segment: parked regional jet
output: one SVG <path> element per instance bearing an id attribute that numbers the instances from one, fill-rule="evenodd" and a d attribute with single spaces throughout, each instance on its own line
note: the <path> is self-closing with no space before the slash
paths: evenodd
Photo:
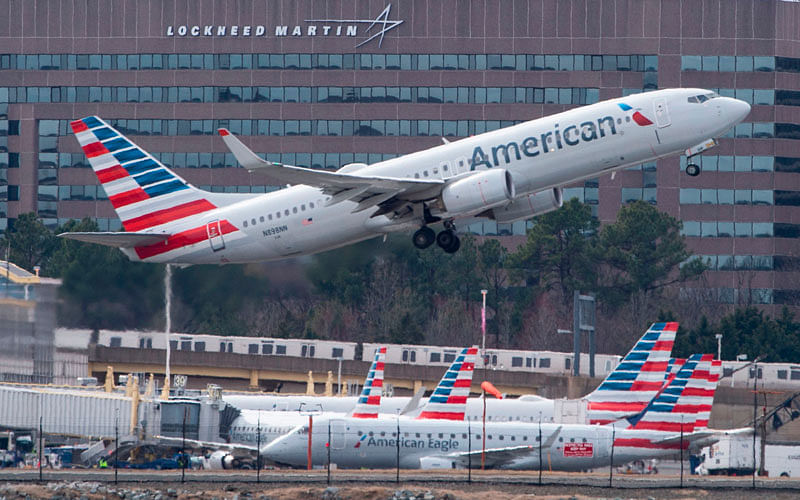
<path id="1" fill-rule="evenodd" d="M 748 116 L 749 104 L 702 89 L 667 89 L 612 99 L 453 142 L 371 165 L 348 163 L 335 172 L 305 168 L 264 161 L 224 128 L 218 132 L 243 167 L 293 187 L 262 195 L 209 193 L 190 185 L 108 124 L 93 116 L 71 122 L 73 131 L 121 220 L 126 232 L 66 233 L 59 236 L 120 248 L 133 261 L 193 264 L 239 263 L 274 260 L 324 251 L 393 232 L 415 230 L 412 241 L 420 249 L 436 243 L 447 253 L 457 252 L 460 242 L 454 230 L 456 221 L 482 217 L 505 223 L 528 219 L 562 206 L 562 186 L 674 154 L 684 153 L 690 158 L 717 144 L 714 140 Z M 428 225 L 442 221 L 444 228 L 437 234 Z M 696 176 L 700 169 L 691 162 L 685 171 Z"/>
<path id="2" fill-rule="evenodd" d="M 228 443 L 193 440 L 184 440 L 179 438 L 158 436 L 159 441 L 163 444 L 214 450 L 207 462 L 208 467 L 214 469 L 232 469 L 243 463 L 240 457 L 253 455 L 259 450 L 258 446 L 264 446 L 302 424 L 308 424 L 310 415 L 315 419 L 321 416 L 360 419 L 378 419 L 381 401 L 386 347 L 381 347 L 376 352 L 361 393 L 354 407 L 347 412 L 324 411 L 320 406 L 309 405 L 294 412 L 286 411 L 272 411 L 242 410 L 239 416 L 231 424 Z M 421 420 L 463 420 L 478 348 L 473 346 L 462 350 L 445 373 L 429 399 L 421 408 L 417 408 L 417 401 L 411 400 L 407 411 L 401 413 L 412 413 Z"/>
<path id="3" fill-rule="evenodd" d="M 535 469 L 542 465 L 553 470 L 578 471 L 610 465 L 613 440 L 613 465 L 620 465 L 634 460 L 674 454 L 682 448 L 687 448 L 697 437 L 693 431 L 698 415 L 712 404 L 717 381 L 710 377 L 711 357 L 691 356 L 665 389 L 636 416 L 606 425 L 506 423 L 490 422 L 486 424 L 486 464 L 491 467 L 519 469 Z M 477 466 L 480 462 L 483 438 L 481 426 L 469 421 L 424 421 L 402 417 L 382 417 L 378 419 L 364 420 L 331 417 L 317 420 L 311 432 L 312 464 L 325 465 L 329 452 L 331 462 L 346 468 L 442 468 Z M 299 466 L 306 466 L 309 441 L 308 425 L 302 425 L 262 449 L 264 456 L 278 463 Z"/>
<path id="4" fill-rule="evenodd" d="M 534 395 L 528 395 L 515 399 L 486 399 L 487 421 L 512 421 L 574 423 L 606 423 L 641 412 L 663 386 L 678 326 L 677 322 L 653 323 L 615 368 L 594 391 L 577 400 L 549 399 Z M 302 407 L 318 407 L 325 411 L 345 413 L 352 410 L 357 401 L 356 397 L 288 396 L 275 395 L 223 395 L 223 400 L 241 409 L 268 410 L 280 409 L 297 411 Z M 408 410 L 410 398 L 404 397 L 382 398 L 380 413 L 385 414 L 397 414 Z M 469 398 L 466 407 L 466 418 L 475 421 L 483 419 L 483 400 L 479 398 Z"/>

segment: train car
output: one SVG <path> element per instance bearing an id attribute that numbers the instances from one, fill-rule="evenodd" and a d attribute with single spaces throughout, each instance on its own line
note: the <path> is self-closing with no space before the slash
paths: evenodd
<path id="1" fill-rule="evenodd" d="M 571 374 L 573 354 L 547 351 L 528 351 L 497 349 L 487 349 L 484 357 L 478 361 L 477 368 L 484 368 L 507 371 L 517 371 L 556 374 Z M 363 343 L 362 361 L 371 361 L 374 352 L 380 346 L 387 345 L 386 363 L 411 364 L 425 366 L 449 366 L 462 348 L 458 347 L 428 346 L 404 344 L 400 345 L 372 343 Z M 595 358 L 595 376 L 603 377 L 616 367 L 621 359 L 618 355 L 597 354 Z M 580 371 L 582 375 L 589 375 L 589 355 L 584 353 L 581 357 Z"/>
<path id="2" fill-rule="evenodd" d="M 357 343 L 327 340 L 289 339 L 171 333 L 170 338 L 171 349 L 176 351 L 221 352 L 263 356 L 278 356 L 371 361 L 377 347 L 387 345 L 387 363 L 446 367 L 452 362 L 463 347 L 395 344 L 364 343 L 360 352 Z M 752 388 L 755 378 L 759 388 L 800 392 L 800 364 L 786 363 L 760 363 L 756 366 L 747 361 L 723 361 L 723 373 L 719 385 L 738 388 Z M 486 356 L 479 359 L 476 368 L 562 375 L 572 374 L 574 354 L 548 351 L 526 351 L 503 349 L 487 349 Z M 164 332 L 130 330 L 126 331 L 99 330 L 96 343 L 103 346 L 162 350 L 166 348 L 166 337 Z M 85 344 L 88 331 L 60 328 L 55 331 L 57 345 L 76 346 Z M 596 354 L 595 359 L 595 377 L 605 377 L 622 360 L 620 355 Z M 580 375 L 589 375 L 589 354 L 581 353 Z"/>

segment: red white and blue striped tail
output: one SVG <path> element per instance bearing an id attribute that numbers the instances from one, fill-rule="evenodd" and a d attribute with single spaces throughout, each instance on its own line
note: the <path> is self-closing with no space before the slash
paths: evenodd
<path id="1" fill-rule="evenodd" d="M 119 216 L 126 231 L 135 232 L 158 229 L 171 222 L 218 208 L 208 200 L 208 193 L 192 186 L 101 119 L 93 116 L 71 122 L 72 129 L 115 210 Z"/>
<path id="2" fill-rule="evenodd" d="M 384 371 L 384 367 L 387 348 L 383 346 L 377 349 L 361 393 L 351 416 L 357 418 L 378 418 L 383 387 Z"/>
<path id="3" fill-rule="evenodd" d="M 704 355 L 696 354 L 689 357 L 683 367 L 665 389 L 659 394 L 654 399 L 639 416 L 629 419 L 630 429 L 654 431 L 670 433 L 689 433 L 693 431 L 701 415 L 710 414 L 713 399 L 719 376 L 714 377 L 713 355 Z M 707 416 L 703 425 L 707 427 Z"/>
<path id="4" fill-rule="evenodd" d="M 463 420 L 465 416 L 467 399 L 469 395 L 478 349 L 476 345 L 462 350 L 447 371 L 430 397 L 417 418 L 422 419 Z"/>
<path id="5" fill-rule="evenodd" d="M 619 364 L 593 392 L 586 396 L 588 421 L 593 424 L 607 424 L 634 415 L 642 411 L 663 387 L 678 326 L 677 322 L 654 323 L 646 332 Z"/>
<path id="6" fill-rule="evenodd" d="M 95 116 L 91 116 L 71 122 L 72 129 L 127 233 L 145 234 L 149 233 L 168 234 L 168 238 L 155 244 L 134 245 L 135 251 L 125 251 L 132 258 L 168 261 L 173 255 L 188 251 L 192 245 L 238 231 L 228 220 L 216 220 L 214 210 L 221 206 L 240 201 L 242 196 L 209 193 L 192 186 L 106 122 Z M 198 216 L 204 219 L 198 222 Z"/>
<path id="7" fill-rule="evenodd" d="M 698 390 L 697 398 L 701 399 L 696 403 L 702 407 L 698 413 L 694 431 L 707 429 L 715 392 L 722 374 L 722 364 L 721 360 L 711 360 L 711 368 L 706 381 L 700 382 L 702 391 Z"/>

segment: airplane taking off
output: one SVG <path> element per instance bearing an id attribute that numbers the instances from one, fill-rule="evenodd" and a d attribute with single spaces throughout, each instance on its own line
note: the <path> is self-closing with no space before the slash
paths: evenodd
<path id="1" fill-rule="evenodd" d="M 608 100 L 430 148 L 422 151 L 370 165 L 351 163 L 334 172 L 265 162 L 225 129 L 218 131 L 243 168 L 294 186 L 264 195 L 210 193 L 190 185 L 97 116 L 71 122 L 74 133 L 121 220 L 125 232 L 64 233 L 58 236 L 120 248 L 131 260 L 162 263 L 209 264 L 260 262 L 321 252 L 393 232 L 414 230 L 413 241 L 418 248 L 427 248 L 435 242 L 447 253 L 457 252 L 460 242 L 454 230 L 456 220 L 492 219 L 503 224 L 528 219 L 562 206 L 562 186 L 674 154 L 685 153 L 690 159 L 716 144 L 715 140 L 744 119 L 751 109 L 747 103 L 702 89 L 665 89 Z M 437 235 L 428 225 L 442 221 L 444 228 Z M 699 168 L 690 161 L 686 173 L 697 176 Z"/>
<path id="2" fill-rule="evenodd" d="M 670 383 L 637 415 L 606 425 L 595 425 L 507 422 L 486 422 L 486 436 L 481 435 L 481 427 L 468 421 L 430 421 L 388 416 L 367 420 L 327 417 L 315 421 L 310 440 L 308 425 L 302 425 L 263 448 L 262 455 L 278 463 L 299 466 L 307 464 L 307 448 L 311 442 L 313 465 L 325 465 L 329 453 L 331 462 L 345 468 L 442 468 L 479 466 L 483 437 L 486 441 L 486 465 L 494 468 L 537 469 L 543 459 L 542 466 L 558 471 L 578 471 L 610 465 L 619 465 L 638 459 L 670 455 L 697 442 L 706 442 L 710 434 L 702 431 L 694 432 L 698 417 L 710 409 L 719 377 L 712 376 L 712 356 L 695 355 L 690 357 Z"/>

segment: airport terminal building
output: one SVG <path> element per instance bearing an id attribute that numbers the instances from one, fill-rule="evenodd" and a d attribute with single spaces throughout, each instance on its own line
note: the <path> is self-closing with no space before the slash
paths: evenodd
<path id="1" fill-rule="evenodd" d="M 596 0 L 358 0 L 256 0 L 232 2 L 221 0 L 6 0 L 9 15 L 0 19 L 0 230 L 5 230 L 20 213 L 35 211 L 51 228 L 72 218 L 95 217 L 102 230 L 118 230 L 120 224 L 70 130 L 69 121 L 89 115 L 100 115 L 195 185 L 218 192 L 266 192 L 280 187 L 239 167 L 214 131 L 225 126 L 270 160 L 331 170 L 352 162 L 372 163 L 456 139 L 606 99 L 667 87 L 703 87 L 752 104 L 752 114 L 702 157 L 700 177 L 684 174 L 685 159 L 671 158 L 569 187 L 564 194 L 589 204 L 600 221 L 613 221 L 621 204 L 642 199 L 681 219 L 693 252 L 711 259 L 712 268 L 701 285 L 719 302 L 800 306 L 800 244 L 800 2 L 755 0 Z M 527 225 L 486 222 L 468 227 L 479 234 L 521 238 Z"/>

